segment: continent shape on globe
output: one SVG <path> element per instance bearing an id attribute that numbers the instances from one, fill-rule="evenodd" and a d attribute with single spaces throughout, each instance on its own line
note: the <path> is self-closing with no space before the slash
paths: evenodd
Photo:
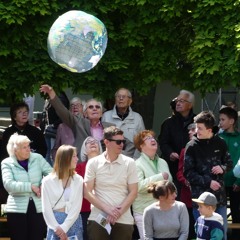
<path id="1" fill-rule="evenodd" d="M 104 54 L 106 49 L 108 40 L 107 35 L 107 31 L 103 23 L 97 18 L 92 15 L 86 13 L 82 11 L 72 10 L 60 16 L 53 24 L 49 32 L 47 44 L 48 46 L 48 52 L 52 60 L 58 64 L 62 67 L 72 72 L 79 72 L 79 73 L 88 71 L 93 68 L 97 64 Z"/>

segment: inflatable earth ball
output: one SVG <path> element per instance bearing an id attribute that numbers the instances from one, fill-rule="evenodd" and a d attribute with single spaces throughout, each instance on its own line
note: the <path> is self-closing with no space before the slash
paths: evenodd
<path id="1" fill-rule="evenodd" d="M 81 11 L 77 11 L 73 10 L 63 14 L 55 21 L 51 28 L 49 32 L 47 43 L 48 47 L 48 52 L 52 60 L 58 64 L 62 67 L 72 72 L 79 72 L 77 73 L 85 72 L 93 68 L 99 61 L 104 54 L 107 44 L 107 31 L 103 23 L 97 18 L 92 15 L 86 13 Z"/>

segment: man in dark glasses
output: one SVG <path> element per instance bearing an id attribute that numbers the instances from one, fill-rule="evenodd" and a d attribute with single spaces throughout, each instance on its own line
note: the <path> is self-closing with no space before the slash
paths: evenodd
<path id="1" fill-rule="evenodd" d="M 89 219 L 88 228 L 89 239 L 96 240 L 106 240 L 110 239 L 115 240 L 132 240 L 133 224 L 134 222 L 131 214 L 130 207 L 137 195 L 137 186 L 138 180 L 135 163 L 133 159 L 121 154 L 125 141 L 123 133 L 119 128 L 113 126 L 104 129 L 104 143 L 106 146 L 106 150 L 103 154 L 91 159 L 87 163 L 84 181 L 84 197 L 90 201 L 93 205 Z M 107 222 L 111 225 L 106 225 Z"/>
<path id="2" fill-rule="evenodd" d="M 113 123 L 118 127 L 124 132 L 124 136 L 132 142 L 135 135 L 141 131 L 146 129 L 145 128 L 144 123 L 142 117 L 139 113 L 133 111 L 130 105 L 132 104 L 132 96 L 131 92 L 127 89 L 123 88 L 119 88 L 115 94 L 115 104 L 113 109 L 108 111 L 103 114 L 102 120 L 108 122 Z M 135 153 L 134 158 L 137 158 L 139 154 Z"/>

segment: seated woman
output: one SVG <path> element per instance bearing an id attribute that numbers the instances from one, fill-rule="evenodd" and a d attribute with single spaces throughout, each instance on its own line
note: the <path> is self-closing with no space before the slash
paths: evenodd
<path id="1" fill-rule="evenodd" d="M 57 151 L 55 160 L 53 172 L 43 179 L 42 188 L 42 201 L 43 215 L 45 220 L 48 227 L 47 240 L 56 240 L 58 239 L 65 240 L 69 237 L 77 237 L 78 240 L 82 240 L 82 222 L 80 214 L 80 210 L 82 205 L 83 191 L 83 178 L 75 172 L 76 165 L 78 160 L 76 148 L 69 145 L 62 145 Z"/>
<path id="2" fill-rule="evenodd" d="M 76 172 L 84 178 L 85 174 L 86 165 L 88 160 L 102 153 L 102 150 L 101 145 L 99 141 L 90 136 L 88 137 L 87 137 L 83 143 L 81 150 L 81 162 L 77 164 L 76 171 Z M 87 224 L 88 218 L 91 212 L 90 205 L 89 201 L 84 198 L 83 199 L 81 213 L 82 220 L 83 224 L 83 238 L 84 240 L 88 240 L 87 229 Z"/>
<path id="3" fill-rule="evenodd" d="M 10 236 L 12 240 L 17 240 L 21 239 L 28 240 L 43 240 L 46 233 L 46 225 L 44 221 L 42 213 L 41 192 L 41 184 L 43 176 L 48 175 L 52 170 L 52 168 L 46 160 L 40 154 L 30 152 L 30 140 L 27 136 L 15 134 L 13 134 L 10 138 L 7 145 L 7 149 L 9 157 L 3 160 L 1 164 L 3 183 L 4 187 L 9 194 L 7 201 L 6 208 Z"/>
<path id="4" fill-rule="evenodd" d="M 184 203 L 175 200 L 177 194 L 175 185 L 169 181 L 164 180 L 154 183 L 152 183 L 149 187 L 147 192 L 152 193 L 153 197 L 158 201 L 145 208 L 143 216 L 144 238 L 146 240 L 183 240 L 188 240 L 189 218 L 187 209 Z"/>
<path id="5" fill-rule="evenodd" d="M 138 183 L 138 195 L 132 205 L 134 219 L 137 226 L 140 238 L 142 240 L 144 239 L 143 232 L 143 212 L 145 208 L 151 204 L 156 201 L 148 192 L 147 189 L 150 183 L 162 180 L 167 180 L 172 181 L 172 177 L 169 170 L 168 165 L 166 161 L 158 157 L 157 153 L 158 145 L 154 137 L 154 132 L 149 130 L 144 130 L 135 135 L 134 142 L 135 146 L 141 153 L 140 157 L 136 161 L 137 170 L 139 182 Z"/>

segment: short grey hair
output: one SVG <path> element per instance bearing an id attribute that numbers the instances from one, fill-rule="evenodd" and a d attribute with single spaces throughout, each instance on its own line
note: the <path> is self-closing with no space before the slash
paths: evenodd
<path id="1" fill-rule="evenodd" d="M 83 107 L 83 111 L 84 113 L 87 109 L 87 106 L 89 102 L 94 101 L 96 101 L 99 105 L 101 110 L 103 110 L 102 103 L 96 99 L 90 99 L 88 100 L 87 100 Z"/>
<path id="2" fill-rule="evenodd" d="M 22 144 L 26 143 L 30 143 L 31 142 L 29 138 L 27 136 L 23 135 L 19 135 L 16 133 L 12 135 L 11 136 L 9 139 L 7 146 L 7 151 L 10 157 L 15 156 L 15 150 L 19 148 Z"/>
<path id="3" fill-rule="evenodd" d="M 80 102 L 78 103 L 82 104 L 82 100 L 78 97 L 75 97 L 71 99 L 70 104 L 72 104 L 76 102 Z"/>
<path id="4" fill-rule="evenodd" d="M 195 97 L 193 93 L 187 90 L 181 89 L 183 90 L 180 90 L 179 94 L 182 95 L 187 95 L 188 99 L 188 101 L 192 103 L 194 106 L 195 98 Z"/>
<path id="5" fill-rule="evenodd" d="M 118 93 L 120 90 L 124 90 L 127 91 L 127 94 L 129 98 L 132 98 L 132 95 L 129 89 L 124 88 L 120 88 L 116 91 L 115 96 L 116 98 L 118 94 Z"/>

